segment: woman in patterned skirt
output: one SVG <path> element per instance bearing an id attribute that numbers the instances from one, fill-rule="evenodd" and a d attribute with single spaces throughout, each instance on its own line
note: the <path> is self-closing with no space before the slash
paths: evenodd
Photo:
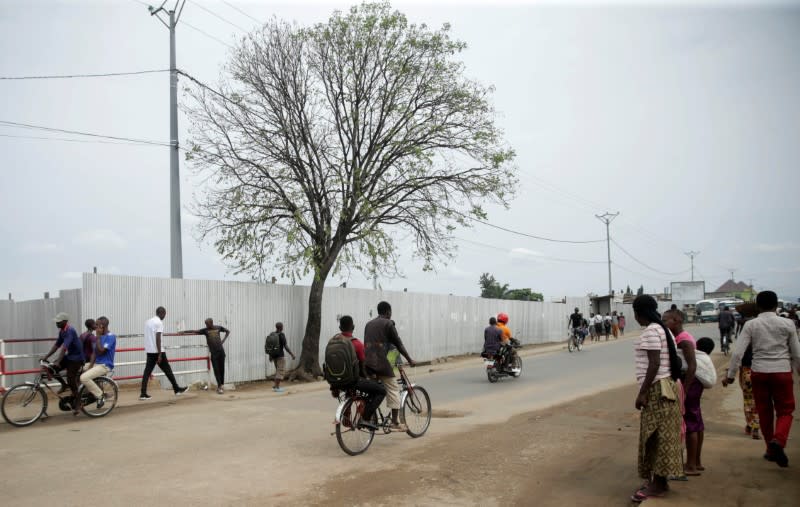
<path id="1" fill-rule="evenodd" d="M 679 387 L 676 381 L 681 375 L 681 364 L 673 337 L 662 321 L 657 311 L 657 303 L 651 296 L 641 295 L 634 300 L 633 307 L 635 320 L 645 328 L 635 342 L 636 374 L 640 389 L 634 405 L 641 411 L 638 468 L 639 475 L 647 481 L 630 497 L 632 501 L 641 502 L 649 498 L 664 496 L 668 490 L 667 477 L 683 475 L 681 431 L 682 420 Z"/>

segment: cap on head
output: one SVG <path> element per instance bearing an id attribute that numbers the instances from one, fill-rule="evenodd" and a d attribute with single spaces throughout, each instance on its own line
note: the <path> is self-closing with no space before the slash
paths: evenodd
<path id="1" fill-rule="evenodd" d="M 70 319 L 68 314 L 64 312 L 60 312 L 54 317 L 54 322 L 58 323 L 60 322 L 69 321 Z"/>

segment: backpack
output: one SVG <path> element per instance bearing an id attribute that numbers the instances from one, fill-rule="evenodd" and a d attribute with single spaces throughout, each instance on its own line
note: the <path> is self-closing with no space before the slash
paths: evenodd
<path id="1" fill-rule="evenodd" d="M 277 355 L 281 350 L 280 341 L 280 335 L 276 332 L 271 332 L 266 338 L 264 349 L 266 354 L 268 354 L 271 356 Z"/>
<path id="2" fill-rule="evenodd" d="M 339 334 L 331 338 L 326 346 L 323 367 L 324 377 L 331 387 L 339 389 L 344 389 L 353 386 L 359 379 L 360 368 L 358 359 L 355 350 L 349 338 Z"/>

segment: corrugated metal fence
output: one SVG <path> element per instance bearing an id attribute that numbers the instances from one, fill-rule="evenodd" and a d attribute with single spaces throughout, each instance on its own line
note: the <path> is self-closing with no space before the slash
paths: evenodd
<path id="1" fill-rule="evenodd" d="M 232 330 L 232 335 L 226 344 L 227 360 L 226 381 L 234 382 L 262 379 L 270 372 L 263 350 L 264 339 L 278 321 L 283 322 L 290 348 L 299 355 L 307 314 L 309 287 L 241 282 L 154 278 L 87 273 L 83 275 L 83 290 L 63 291 L 58 299 L 15 303 L 0 305 L 2 337 L 54 336 L 52 317 L 57 311 L 68 311 L 76 325 L 88 317 L 108 316 L 112 331 L 119 335 L 142 333 L 144 321 L 153 316 L 156 306 L 166 307 L 165 332 L 202 328 L 207 317 Z M 480 351 L 483 343 L 482 331 L 491 316 L 503 311 L 511 315 L 509 326 L 523 343 L 546 343 L 565 339 L 568 316 L 576 306 L 587 316 L 591 305 L 588 298 L 567 298 L 565 304 L 482 299 L 470 297 L 329 287 L 324 291 L 320 348 L 324 349 L 327 339 L 338 331 L 338 317 L 348 313 L 356 321 L 356 335 L 360 336 L 367 321 L 375 316 L 377 303 L 382 300 L 390 301 L 400 335 L 413 358 L 420 361 Z M 186 349 L 168 353 L 169 357 L 203 355 L 204 338 L 197 336 L 165 337 L 167 345 L 198 345 L 198 350 Z M 140 374 L 142 367 L 138 366 L 122 366 L 115 373 L 120 376 Z M 619 304 L 614 307 L 629 316 L 629 327 L 635 326 L 631 306 Z M 142 338 L 128 338 L 120 347 L 142 347 Z M 143 359 L 143 353 L 127 353 L 125 358 L 117 357 L 118 362 Z M 205 375 L 192 375 L 187 381 L 206 379 Z M 12 325 L 5 325 L 10 313 Z M 48 350 L 40 344 L 36 350 Z M 191 369 L 182 365 L 175 369 Z"/>

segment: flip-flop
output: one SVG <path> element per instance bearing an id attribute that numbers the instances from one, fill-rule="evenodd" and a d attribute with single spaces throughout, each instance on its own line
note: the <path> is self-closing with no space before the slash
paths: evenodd
<path id="1" fill-rule="evenodd" d="M 702 473 L 698 470 L 696 471 L 686 471 L 684 472 L 685 476 L 700 476 L 701 474 Z"/>
<path id="2" fill-rule="evenodd" d="M 651 493 L 646 490 L 637 490 L 630 498 L 632 501 L 640 503 L 650 498 L 659 498 L 665 496 L 666 491 L 658 493 Z"/>
<path id="3" fill-rule="evenodd" d="M 703 472 L 701 471 L 705 471 L 705 467 L 701 466 L 697 466 L 696 469 L 697 470 Z"/>
<path id="4" fill-rule="evenodd" d="M 684 481 L 684 482 L 689 480 L 687 476 L 684 474 L 685 475 L 675 476 L 670 476 L 669 475 L 668 480 L 673 481 Z"/>

